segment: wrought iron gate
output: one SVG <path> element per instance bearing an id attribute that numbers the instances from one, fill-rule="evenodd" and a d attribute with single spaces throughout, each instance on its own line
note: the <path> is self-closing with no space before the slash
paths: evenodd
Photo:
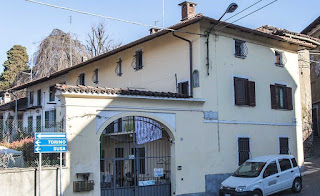
<path id="1" fill-rule="evenodd" d="M 170 137 L 162 126 L 154 120 L 143 117 L 135 117 L 131 116 L 116 120 L 112 123 L 104 130 L 100 140 L 101 144 L 101 159 L 100 163 L 101 169 L 101 196 L 170 196 L 171 192 L 170 149 Z"/>

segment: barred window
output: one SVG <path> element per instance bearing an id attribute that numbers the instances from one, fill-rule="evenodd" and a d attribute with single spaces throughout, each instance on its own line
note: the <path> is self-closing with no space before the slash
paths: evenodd
<path id="1" fill-rule="evenodd" d="M 45 128 L 54 128 L 56 120 L 56 110 L 52 110 L 50 111 L 46 111 L 45 114 Z"/>
<path id="2" fill-rule="evenodd" d="M 139 50 L 135 52 L 135 70 L 139 70 L 143 68 L 143 55 L 142 50 Z"/>
<path id="3" fill-rule="evenodd" d="M 279 138 L 280 154 L 289 154 L 289 139 L 286 137 L 281 137 Z"/>
<path id="4" fill-rule="evenodd" d="M 28 119 L 28 133 L 32 133 L 33 131 L 33 116 L 29 116 Z"/>
<path id="5" fill-rule="evenodd" d="M 98 68 L 94 70 L 93 77 L 93 82 L 96 84 L 100 83 L 99 82 L 99 69 Z"/>
<path id="6" fill-rule="evenodd" d="M 247 51 L 246 42 L 242 40 L 235 39 L 234 42 L 235 46 L 233 47 L 235 47 L 235 51 L 234 55 L 237 57 L 244 58 L 247 56 Z"/>
<path id="7" fill-rule="evenodd" d="M 241 165 L 247 160 L 250 158 L 250 139 L 248 138 L 238 138 L 238 156 L 239 160 L 238 161 L 239 165 Z"/>

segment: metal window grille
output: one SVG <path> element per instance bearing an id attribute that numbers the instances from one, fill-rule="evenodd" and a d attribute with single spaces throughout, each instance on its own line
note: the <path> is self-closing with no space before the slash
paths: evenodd
<path id="1" fill-rule="evenodd" d="M 289 154 L 289 139 L 284 137 L 280 137 L 282 138 L 279 138 L 280 152 L 280 154 Z"/>
<path id="2" fill-rule="evenodd" d="M 115 73 L 118 75 L 116 76 L 120 76 L 118 77 L 122 76 L 122 60 L 120 57 L 117 63 L 117 65 L 115 71 Z"/>
<path id="3" fill-rule="evenodd" d="M 235 39 L 235 56 L 238 57 L 244 58 L 246 57 L 248 53 L 248 49 L 246 45 L 246 42 L 242 40 Z"/>
<path id="4" fill-rule="evenodd" d="M 248 138 L 238 138 L 238 155 L 239 161 L 238 159 L 239 165 L 241 165 L 247 160 L 250 158 L 250 139 Z"/>
<path id="5" fill-rule="evenodd" d="M 171 184 L 170 180 L 171 176 L 170 147 L 171 144 L 169 136 L 160 124 L 148 118 L 142 117 L 135 117 L 131 116 L 116 120 L 107 127 L 103 132 L 100 139 L 101 145 L 100 153 L 101 153 L 100 167 L 102 175 L 101 178 L 101 193 L 106 196 L 121 195 L 139 195 L 143 196 L 156 195 L 154 196 L 170 195 L 170 190 Z M 152 141 L 152 139 L 145 143 L 139 143 L 138 134 L 142 132 L 146 133 L 152 130 L 150 129 L 156 129 L 162 133 L 162 137 Z M 157 175 L 156 171 L 160 170 L 160 175 Z M 147 135 L 152 137 L 153 134 Z"/>
<path id="6" fill-rule="evenodd" d="M 93 78 L 92 78 L 94 83 L 97 84 L 99 83 L 99 70 L 97 69 L 95 69 L 93 74 Z"/>

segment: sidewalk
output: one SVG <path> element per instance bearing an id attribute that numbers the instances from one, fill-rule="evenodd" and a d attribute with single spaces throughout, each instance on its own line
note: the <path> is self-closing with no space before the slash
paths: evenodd
<path id="1" fill-rule="evenodd" d="M 306 158 L 304 163 L 305 169 L 302 173 L 302 176 L 308 175 L 313 173 L 318 172 L 320 171 L 320 138 L 315 138 L 314 147 L 314 156 L 309 158 Z"/>

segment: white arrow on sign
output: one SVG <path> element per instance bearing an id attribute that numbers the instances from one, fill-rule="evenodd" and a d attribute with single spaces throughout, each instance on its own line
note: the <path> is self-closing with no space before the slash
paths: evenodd
<path id="1" fill-rule="evenodd" d="M 40 140 L 36 140 L 35 144 L 37 145 L 35 146 L 40 146 L 41 142 Z"/>
<path id="2" fill-rule="evenodd" d="M 41 149 L 39 146 L 35 149 L 38 154 Z"/>
<path id="3" fill-rule="evenodd" d="M 39 139 L 44 138 L 64 138 L 67 136 L 63 134 L 59 135 L 60 134 L 53 135 L 39 134 L 37 136 Z"/>

